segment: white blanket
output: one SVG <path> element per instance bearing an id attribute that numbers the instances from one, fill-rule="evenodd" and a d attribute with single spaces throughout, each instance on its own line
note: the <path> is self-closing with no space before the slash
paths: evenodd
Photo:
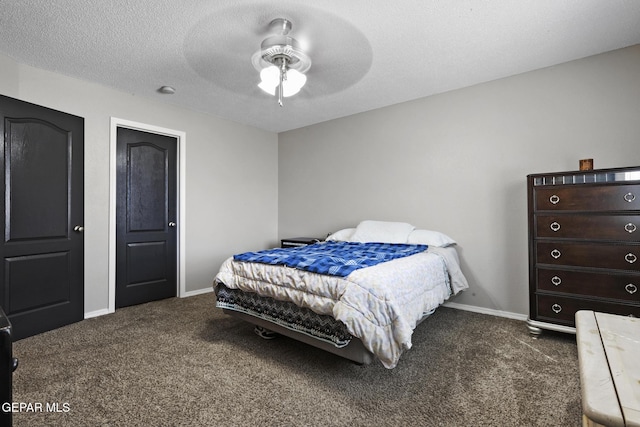
<path id="1" fill-rule="evenodd" d="M 215 283 L 222 283 L 227 287 L 251 292 L 281 300 L 291 301 L 300 306 L 309 308 L 320 314 L 332 315 L 336 319 L 345 323 L 349 332 L 361 340 L 366 348 L 379 358 L 383 365 L 390 369 L 396 366 L 403 351 L 412 347 L 411 336 L 418 321 L 441 304 L 450 296 L 468 287 L 466 280 L 460 271 L 457 261 L 457 255 L 454 248 L 429 248 L 428 251 L 354 271 L 345 278 L 317 274 L 291 268 L 257 263 L 237 262 L 230 258 L 225 261 L 215 279 Z"/>

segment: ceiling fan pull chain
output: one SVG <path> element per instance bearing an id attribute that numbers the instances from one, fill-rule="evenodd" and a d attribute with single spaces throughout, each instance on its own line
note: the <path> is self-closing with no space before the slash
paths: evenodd
<path id="1" fill-rule="evenodd" d="M 287 62 L 285 58 L 282 58 L 280 64 L 279 82 L 278 91 L 278 103 L 280 107 L 283 107 L 283 83 L 285 79 L 286 81 L 286 66 L 287 66 L 286 62 Z"/>
<path id="2" fill-rule="evenodd" d="M 278 95 L 278 103 L 280 107 L 283 107 L 283 74 L 281 69 L 279 75 Z"/>

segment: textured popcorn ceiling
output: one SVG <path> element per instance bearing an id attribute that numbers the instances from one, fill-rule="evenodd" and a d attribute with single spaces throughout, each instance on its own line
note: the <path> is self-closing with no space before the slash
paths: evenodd
<path id="1" fill-rule="evenodd" d="M 504 77 L 640 43 L 640 0 L 316 0 L 312 2 L 249 0 L 51 0 L 0 0 L 0 52 L 22 63 L 109 86 L 133 94 L 175 104 L 275 132 L 279 132 Z M 297 96 L 285 99 L 285 108 L 278 107 L 276 100 L 257 89 L 258 77 L 250 59 L 268 33 L 268 22 L 281 16 L 293 21 L 292 35 L 307 46 L 312 62 L 307 84 Z M 176 88 L 175 95 L 160 95 L 156 89 L 165 84 Z"/>

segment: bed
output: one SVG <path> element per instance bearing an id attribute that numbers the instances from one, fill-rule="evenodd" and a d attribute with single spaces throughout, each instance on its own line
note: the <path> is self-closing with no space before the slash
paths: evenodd
<path id="1" fill-rule="evenodd" d="M 388 369 L 396 367 L 402 353 L 412 347 L 411 337 L 416 326 L 450 297 L 469 287 L 460 267 L 454 240 L 442 233 L 418 229 L 407 223 L 375 221 L 362 221 L 357 227 L 345 229 L 329 235 L 325 241 L 302 247 L 249 252 L 235 255 L 224 262 L 214 280 L 217 306 L 229 314 L 254 324 L 258 334 L 265 338 L 273 338 L 275 333 L 294 338 L 361 364 L 367 364 L 377 359 Z"/>

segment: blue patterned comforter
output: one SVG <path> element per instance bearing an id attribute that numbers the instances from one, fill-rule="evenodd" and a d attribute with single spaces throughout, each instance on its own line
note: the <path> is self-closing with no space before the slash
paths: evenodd
<path id="1" fill-rule="evenodd" d="M 427 250 L 427 245 L 378 243 L 336 242 L 323 242 L 306 246 L 291 248 L 281 248 L 238 254 L 233 257 L 235 261 L 254 262 L 275 265 L 282 265 L 320 274 L 331 275 L 341 277 L 345 277 L 355 270 L 376 265 L 380 263 L 412 255 Z"/>

